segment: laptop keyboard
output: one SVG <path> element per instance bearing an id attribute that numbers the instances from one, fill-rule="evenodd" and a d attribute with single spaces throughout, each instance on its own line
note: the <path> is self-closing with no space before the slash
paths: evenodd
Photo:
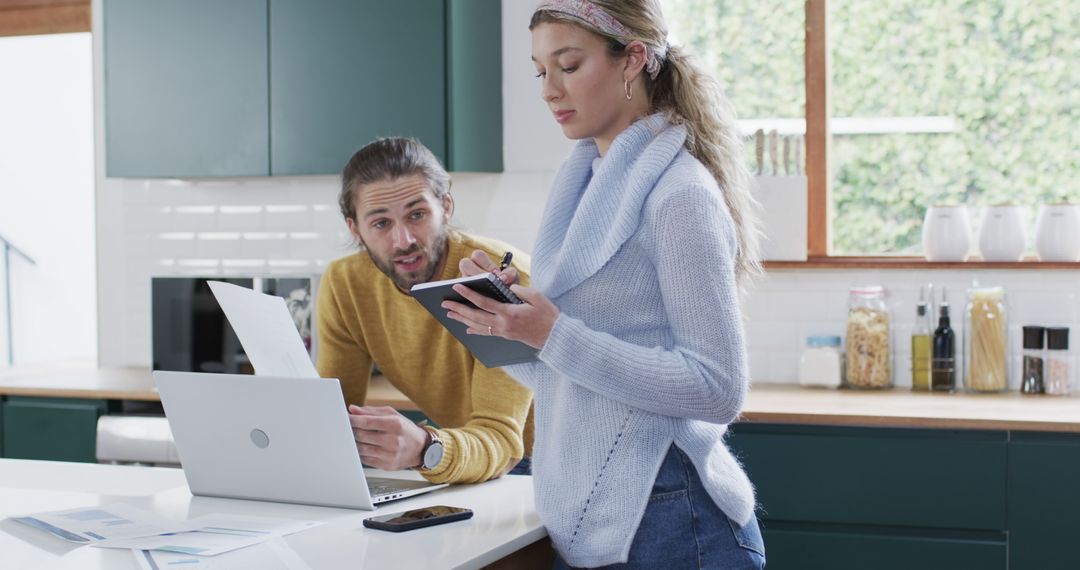
<path id="1" fill-rule="evenodd" d="M 369 488 L 369 493 L 373 496 L 379 496 L 405 490 L 405 489 L 399 487 L 387 485 L 370 485 Z"/>
<path id="2" fill-rule="evenodd" d="M 374 477 L 369 477 L 367 481 L 369 492 L 373 497 L 378 497 L 400 493 L 423 487 L 428 486 L 428 483 L 421 481 L 411 481 L 395 479 Z"/>

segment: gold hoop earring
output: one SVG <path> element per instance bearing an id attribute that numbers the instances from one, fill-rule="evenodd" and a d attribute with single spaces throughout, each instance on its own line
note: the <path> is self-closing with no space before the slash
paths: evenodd
<path id="1" fill-rule="evenodd" d="M 629 83 L 629 81 L 624 81 L 624 87 L 626 99 L 629 101 L 632 100 L 632 89 Z"/>

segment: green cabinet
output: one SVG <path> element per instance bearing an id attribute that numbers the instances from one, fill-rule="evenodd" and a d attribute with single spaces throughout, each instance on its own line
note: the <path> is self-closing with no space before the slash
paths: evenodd
<path id="1" fill-rule="evenodd" d="M 759 490 L 759 500 L 769 518 L 792 521 L 994 530 L 1006 528 L 1006 484 L 1007 432 L 997 432 L 739 425 L 731 442 Z"/>
<path id="2" fill-rule="evenodd" d="M 502 168 L 501 73 L 501 13 L 498 0 L 312 0 L 104 0 L 104 20 L 107 175 L 111 177 L 173 177 L 338 174 L 353 151 L 378 136 L 406 135 L 421 139 L 451 170 L 496 171 Z"/>
<path id="3" fill-rule="evenodd" d="M 503 170 L 502 105 L 502 54 L 501 35 L 490 31 L 501 29 L 501 0 L 450 0 L 447 5 L 448 41 L 448 89 L 449 169 L 456 171 L 495 172 Z"/>
<path id="4" fill-rule="evenodd" d="M 377 136 L 416 136 L 440 158 L 446 158 L 446 109 L 445 24 L 444 3 L 427 0 L 270 0 L 270 28 L 271 174 L 288 175 L 339 172 L 354 151 Z"/>
<path id="5" fill-rule="evenodd" d="M 108 177 L 265 176 L 269 171 L 267 0 L 108 0 L 104 2 L 105 132 Z"/>
<path id="6" fill-rule="evenodd" d="M 1076 490 L 1080 479 L 1080 437 L 1075 435 L 1014 433 L 1010 448 L 1008 500 L 1010 568 L 1047 570 L 1066 569 L 1071 570 L 1080 567 L 1080 495 Z"/>
<path id="7" fill-rule="evenodd" d="M 3 456 L 8 458 L 90 462 L 96 462 L 96 428 L 98 418 L 108 410 L 107 402 L 99 400 L 9 397 L 2 404 L 2 422 Z"/>
<path id="8" fill-rule="evenodd" d="M 756 488 L 770 569 L 887 569 L 891 568 L 950 569 L 1008 568 L 1010 515 L 1007 505 L 1010 457 L 1008 431 L 900 429 L 751 424 L 732 425 L 729 445 L 744 465 Z"/>
<path id="9" fill-rule="evenodd" d="M 919 532 L 905 529 L 845 528 L 783 525 L 765 523 L 764 535 L 768 568 L 811 570 L 936 570 L 1004 570 L 1008 567 L 1006 533 L 975 534 Z"/>

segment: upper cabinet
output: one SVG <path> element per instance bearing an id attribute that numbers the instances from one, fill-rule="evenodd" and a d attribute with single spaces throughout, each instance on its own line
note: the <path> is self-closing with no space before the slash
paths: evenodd
<path id="1" fill-rule="evenodd" d="M 452 0 L 448 2 L 447 21 L 449 54 L 448 61 L 448 136 L 450 169 L 458 171 L 495 172 L 503 170 L 502 96 L 502 56 L 501 33 L 492 33 L 501 29 L 501 11 L 500 0 Z M 520 26 L 521 34 L 526 31 Z"/>
<path id="2" fill-rule="evenodd" d="M 338 174 L 355 150 L 378 136 L 413 136 L 424 142 L 451 170 L 499 171 L 502 167 L 500 0 L 246 0 L 225 2 L 180 0 L 105 0 L 105 73 L 107 177 L 173 177 Z"/>
<path id="3" fill-rule="evenodd" d="M 266 176 L 269 172 L 267 0 L 179 0 L 107 0 L 104 4 L 105 137 L 108 176 L 131 177 Z"/>
<path id="4" fill-rule="evenodd" d="M 271 173 L 277 175 L 340 172 L 351 154 L 375 137 L 397 135 L 417 137 L 446 163 L 446 31 L 444 3 L 427 0 L 270 0 L 270 29 Z"/>

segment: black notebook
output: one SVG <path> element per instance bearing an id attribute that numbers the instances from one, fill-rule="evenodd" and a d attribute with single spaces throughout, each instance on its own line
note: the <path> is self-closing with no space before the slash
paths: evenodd
<path id="1" fill-rule="evenodd" d="M 418 301 L 451 333 L 472 352 L 472 354 L 486 366 L 491 368 L 537 360 L 538 350 L 526 344 L 496 336 L 476 335 L 467 334 L 467 325 L 447 317 L 447 310 L 440 305 L 446 300 L 456 301 L 471 307 L 475 306 L 452 289 L 453 285 L 460 283 L 486 296 L 501 302 L 519 304 L 523 302 L 500 279 L 491 273 L 485 273 L 474 276 L 419 284 L 411 287 L 411 294 Z"/>

